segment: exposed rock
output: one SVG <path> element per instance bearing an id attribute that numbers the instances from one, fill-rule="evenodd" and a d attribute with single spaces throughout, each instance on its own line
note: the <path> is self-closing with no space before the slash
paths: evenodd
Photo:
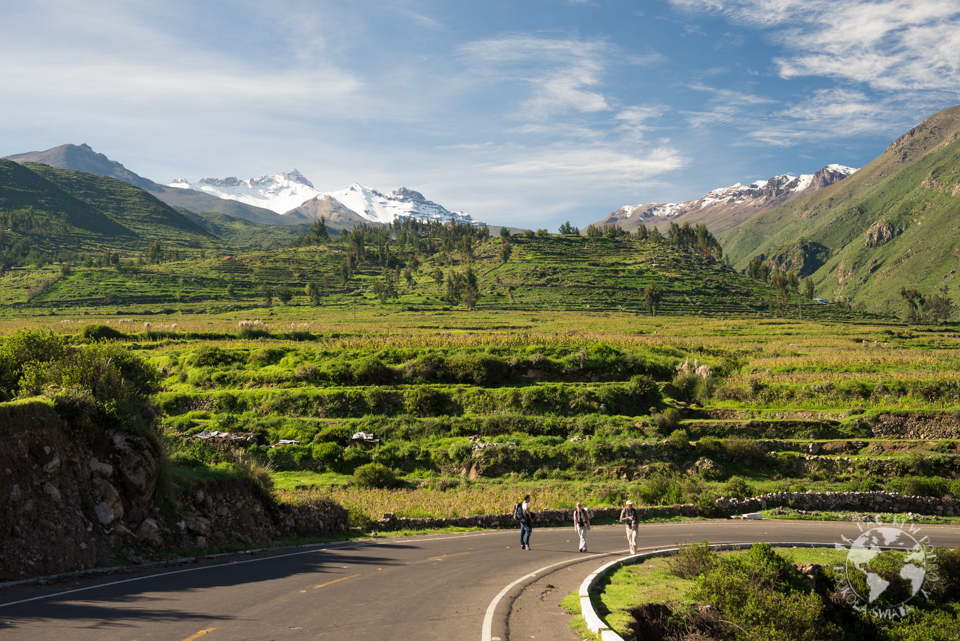
<path id="1" fill-rule="evenodd" d="M 56 471 L 60 465 L 60 459 L 58 455 L 54 455 L 54 457 L 51 461 L 44 465 L 44 472 L 48 474 L 52 473 Z"/>
<path id="2" fill-rule="evenodd" d="M 59 502 L 61 499 L 61 494 L 57 487 L 48 481 L 44 486 L 44 493 L 51 497 L 55 501 Z"/>
<path id="3" fill-rule="evenodd" d="M 135 505 L 149 505 L 152 501 L 153 493 L 159 480 L 159 459 L 148 442 L 145 438 L 117 433 L 113 437 L 113 444 L 118 461 L 118 469 L 125 489 L 125 493 Z"/>
<path id="4" fill-rule="evenodd" d="M 129 528 L 120 523 L 117 523 L 114 528 L 114 532 L 122 539 L 128 541 L 137 541 L 137 535 L 132 532 Z"/>
<path id="5" fill-rule="evenodd" d="M 159 545 L 163 542 L 158 523 L 153 518 L 147 518 L 141 523 L 136 532 L 136 536 L 139 541 L 148 543 L 152 545 Z"/>
<path id="6" fill-rule="evenodd" d="M 106 463 L 102 463 L 95 458 L 91 458 L 88 463 L 88 466 L 91 471 L 104 477 L 110 477 L 113 472 L 113 466 Z"/>
<path id="7" fill-rule="evenodd" d="M 102 525 L 106 526 L 113 522 L 114 518 L 114 512 L 112 507 L 104 501 L 102 501 L 94 506 L 94 511 L 97 518 Z"/>

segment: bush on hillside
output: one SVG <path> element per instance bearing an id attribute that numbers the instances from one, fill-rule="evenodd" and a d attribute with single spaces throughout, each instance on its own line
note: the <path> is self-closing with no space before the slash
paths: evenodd
<path id="1" fill-rule="evenodd" d="M 98 324 L 99 325 L 88 325 L 84 326 L 80 333 L 80 337 L 86 341 L 120 340 L 126 338 L 126 335 L 112 327 Z"/>
<path id="2" fill-rule="evenodd" d="M 397 479 L 393 470 L 379 463 L 371 463 L 358 467 L 354 472 L 354 480 L 358 486 L 366 488 L 379 488 L 381 489 L 390 488 L 396 485 Z"/>
<path id="3" fill-rule="evenodd" d="M 951 492 L 951 486 L 950 481 L 939 477 L 901 476 L 892 479 L 886 483 L 884 490 L 888 492 L 898 493 L 907 496 L 941 497 Z"/>
<path id="4" fill-rule="evenodd" d="M 671 574 L 684 579 L 695 579 L 699 576 L 707 573 L 717 564 L 718 554 L 710 548 L 709 540 L 704 539 L 698 544 L 692 544 L 681 547 L 678 551 L 676 556 L 668 561 L 668 567 Z"/>

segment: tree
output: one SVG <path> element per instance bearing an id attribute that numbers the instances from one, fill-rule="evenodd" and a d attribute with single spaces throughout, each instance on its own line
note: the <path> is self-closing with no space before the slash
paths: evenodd
<path id="1" fill-rule="evenodd" d="M 509 242 L 511 235 L 510 230 L 506 227 L 501 227 L 499 234 L 501 238 L 505 242 Z"/>
<path id="2" fill-rule="evenodd" d="M 507 263 L 512 253 L 512 244 L 503 244 L 501 247 L 501 253 L 500 251 L 501 259 L 502 263 Z"/>
<path id="3" fill-rule="evenodd" d="M 597 244 L 595 242 L 603 236 L 603 231 L 599 228 L 592 224 L 586 228 L 587 237 L 591 240 L 593 244 Z"/>
<path id="4" fill-rule="evenodd" d="M 304 291 L 307 296 L 315 306 L 319 305 L 321 297 L 321 292 L 317 285 L 312 282 L 308 282 L 305 287 Z"/>
<path id="5" fill-rule="evenodd" d="M 276 292 L 277 297 L 285 306 L 292 299 L 293 295 L 292 291 L 287 284 L 283 284 Z"/>
<path id="6" fill-rule="evenodd" d="M 341 260 L 339 271 L 343 287 L 346 287 L 353 275 L 352 267 L 350 258 L 347 256 L 343 256 Z"/>
<path id="7" fill-rule="evenodd" d="M 649 237 L 649 233 L 644 223 L 640 223 L 636 231 L 636 239 L 646 241 Z"/>
<path id="8" fill-rule="evenodd" d="M 477 276 L 472 268 L 468 267 L 465 272 L 452 272 L 446 276 L 446 290 L 445 297 L 448 302 L 453 305 L 464 303 L 468 309 L 473 310 L 480 297 L 480 293 Z"/>
<path id="9" fill-rule="evenodd" d="M 147 258 L 149 263 L 158 264 L 162 262 L 164 254 L 160 241 L 154 241 L 148 246 Z"/>
<path id="10" fill-rule="evenodd" d="M 949 320 L 953 314 L 954 309 L 954 305 L 952 301 L 948 296 L 948 290 L 945 283 L 938 290 L 938 294 L 928 297 L 923 305 L 922 320 L 927 323 L 943 323 Z"/>
<path id="11" fill-rule="evenodd" d="M 266 282 L 263 282 L 261 288 L 260 292 L 265 306 L 268 307 L 272 306 L 273 300 L 273 293 L 271 289 Z"/>
<path id="12" fill-rule="evenodd" d="M 925 296 L 915 289 L 909 289 L 902 287 L 900 291 L 900 296 L 905 300 L 908 305 L 907 317 L 907 321 L 911 323 L 916 323 L 920 321 L 921 317 L 920 312 L 926 301 Z"/>
<path id="13" fill-rule="evenodd" d="M 431 275 L 437 287 L 438 293 L 444 282 L 444 273 L 440 267 L 436 267 L 433 271 Z"/>
<path id="14" fill-rule="evenodd" d="M 803 282 L 803 297 L 811 301 L 814 297 L 814 283 L 811 277 L 808 276 Z"/>
<path id="15" fill-rule="evenodd" d="M 383 270 L 382 274 L 382 278 L 375 283 L 373 289 L 382 304 L 386 304 L 389 300 L 398 298 L 399 297 L 395 273 L 388 270 Z"/>
<path id="16" fill-rule="evenodd" d="M 313 223 L 310 229 L 313 240 L 316 244 L 322 244 L 329 241 L 329 233 L 326 226 L 325 217 L 321 216 L 321 218 Z"/>
<path id="17" fill-rule="evenodd" d="M 580 231 L 579 228 L 573 226 L 568 220 L 559 227 L 559 233 L 562 235 L 579 235 Z"/>
<path id="18" fill-rule="evenodd" d="M 645 300 L 647 309 L 651 316 L 656 316 L 659 305 L 663 295 L 663 291 L 656 285 L 649 285 L 645 291 Z"/>

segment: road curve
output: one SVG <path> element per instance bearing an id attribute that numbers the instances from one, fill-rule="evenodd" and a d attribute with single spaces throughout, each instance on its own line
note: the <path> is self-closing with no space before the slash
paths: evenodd
<path id="1" fill-rule="evenodd" d="M 572 527 L 534 529 L 531 551 L 520 550 L 517 531 L 495 531 L 381 539 L 325 548 L 295 549 L 264 556 L 227 558 L 225 563 L 189 565 L 149 574 L 61 580 L 48 585 L 0 589 L 0 640 L 105 641 L 189 641 L 319 639 L 348 641 L 374 639 L 507 639 L 512 629 L 538 630 L 537 639 L 574 639 L 564 628 L 562 617 L 545 618 L 531 609 L 511 611 L 511 605 L 527 586 L 559 570 L 581 579 L 612 556 L 625 554 L 625 534 L 620 526 L 595 527 L 589 535 L 590 554 L 579 554 Z M 857 523 L 768 521 L 699 521 L 642 525 L 637 543 L 646 550 L 706 539 L 713 543 L 780 542 L 842 543 L 861 534 Z M 960 547 L 960 526 L 922 525 L 920 531 L 935 546 Z"/>

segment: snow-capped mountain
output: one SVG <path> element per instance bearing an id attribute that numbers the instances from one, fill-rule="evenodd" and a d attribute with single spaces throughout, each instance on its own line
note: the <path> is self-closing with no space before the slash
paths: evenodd
<path id="1" fill-rule="evenodd" d="M 361 223 L 383 224 L 408 217 L 446 222 L 455 221 L 462 224 L 480 224 L 463 212 L 452 212 L 440 205 L 428 200 L 421 193 L 402 187 L 387 194 L 356 183 L 338 191 L 321 193 L 298 170 L 294 170 L 242 181 L 232 176 L 224 179 L 204 178 L 197 182 L 180 179 L 173 181 L 168 187 L 194 190 L 224 199 L 237 201 L 271 210 L 293 219 L 312 220 L 323 217 L 335 226 L 350 226 Z"/>
<path id="2" fill-rule="evenodd" d="M 204 178 L 197 182 L 192 183 L 183 178 L 175 180 L 167 186 L 175 188 L 190 189 L 228 200 L 234 200 L 266 209 L 282 214 L 297 207 L 306 201 L 320 194 L 314 187 L 312 183 L 294 168 L 291 172 L 280 172 L 271 176 L 266 175 L 248 180 L 239 180 L 235 177 L 229 177 L 224 179 Z"/>
<path id="3" fill-rule="evenodd" d="M 341 190 L 325 194 L 371 222 L 383 224 L 404 218 L 435 220 L 445 222 L 455 221 L 462 224 L 477 224 L 470 215 L 463 212 L 452 212 L 440 205 L 426 199 L 421 193 L 402 187 L 387 194 L 355 183 Z"/>
<path id="4" fill-rule="evenodd" d="M 639 205 L 622 207 L 594 225 L 600 226 L 615 224 L 627 230 L 636 229 L 641 223 L 649 226 L 665 226 L 672 222 L 696 224 L 703 223 L 715 234 L 725 231 L 759 214 L 770 210 L 789 201 L 831 185 L 853 174 L 858 170 L 840 165 L 832 164 L 815 173 L 796 176 L 782 174 L 766 180 L 760 180 L 745 186 L 739 183 L 723 188 L 716 189 L 698 199 L 677 203 L 646 203 Z"/>

